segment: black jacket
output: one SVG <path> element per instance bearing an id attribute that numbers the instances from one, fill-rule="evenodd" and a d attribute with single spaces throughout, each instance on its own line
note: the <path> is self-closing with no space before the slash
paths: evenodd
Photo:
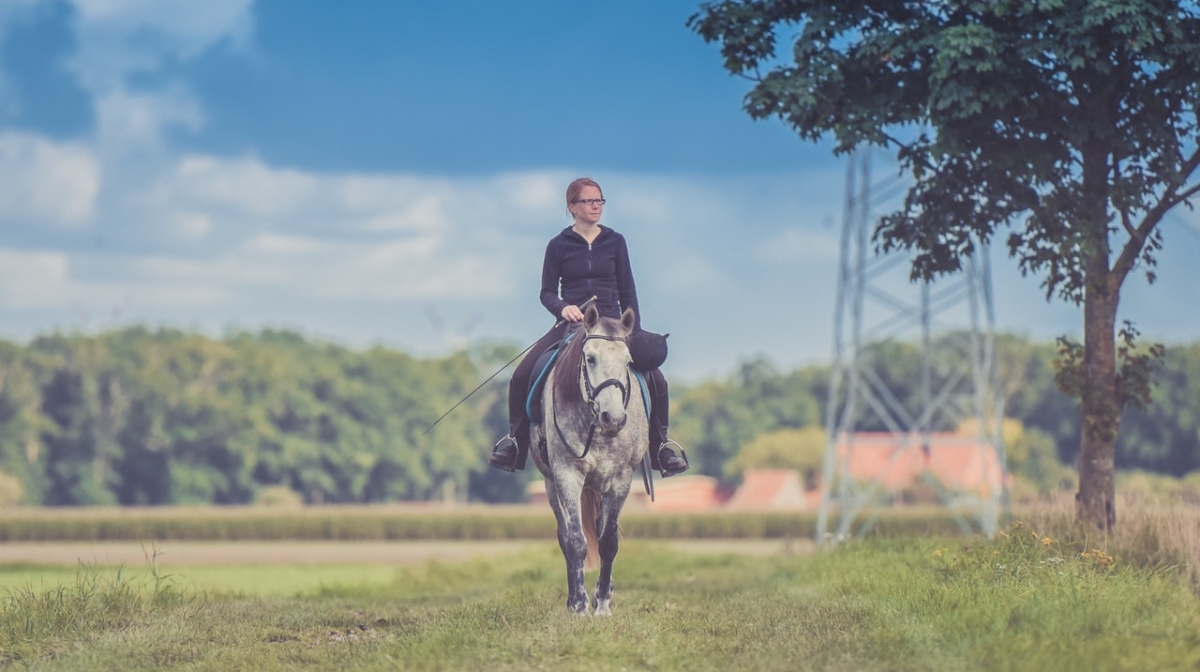
<path id="1" fill-rule="evenodd" d="M 590 245 L 569 226 L 548 242 L 544 260 L 540 301 L 556 319 L 561 318 L 561 310 L 568 305 L 581 306 L 591 296 L 597 296 L 596 306 L 602 316 L 618 319 L 626 308 L 634 308 L 639 326 L 641 318 L 633 275 L 625 240 L 622 235 L 609 228 L 601 226 L 601 232 Z"/>

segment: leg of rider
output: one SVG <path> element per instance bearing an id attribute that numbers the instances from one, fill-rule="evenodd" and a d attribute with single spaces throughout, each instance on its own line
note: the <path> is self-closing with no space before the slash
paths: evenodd
<path id="1" fill-rule="evenodd" d="M 533 368 L 540 355 L 561 339 L 565 330 L 565 325 L 552 329 L 533 346 L 514 371 L 509 383 L 509 409 L 510 431 L 518 446 L 518 454 L 515 466 L 519 469 L 524 468 L 529 448 L 529 428 L 530 422 L 526 409 L 526 405 Z"/>
<path id="2" fill-rule="evenodd" d="M 657 453 L 656 458 L 660 468 L 668 476 L 681 473 L 689 468 L 686 458 L 682 453 L 682 449 L 675 443 L 675 447 L 680 449 L 680 454 L 676 454 L 671 448 L 664 446 L 668 439 L 667 432 L 669 425 L 669 401 L 668 384 L 660 369 L 654 369 L 647 377 L 654 380 L 651 426 L 651 445 L 652 453 Z"/>
<path id="3" fill-rule="evenodd" d="M 648 385 L 651 398 L 651 416 L 649 420 L 649 432 L 651 467 L 656 470 L 660 469 L 659 460 L 659 448 L 667 438 L 667 420 L 669 416 L 669 398 L 667 392 L 667 383 L 660 369 L 655 369 L 644 374 Z"/>

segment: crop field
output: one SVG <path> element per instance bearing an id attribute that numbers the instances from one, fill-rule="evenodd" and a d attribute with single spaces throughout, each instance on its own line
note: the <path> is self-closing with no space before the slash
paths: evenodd
<path id="1" fill-rule="evenodd" d="M 550 539 L 359 541 L 109 541 L 9 542 L 0 544 L 0 663 L 6 669 L 69 670 L 543 670 L 1195 670 L 1200 664 L 1200 602 L 1189 566 L 1195 511 L 1131 513 L 1129 533 L 1100 542 L 1052 516 L 1011 522 L 994 539 L 936 534 L 872 537 L 817 551 L 809 541 L 786 537 L 657 539 L 629 535 L 616 562 L 613 617 L 579 617 L 566 613 L 564 565 L 556 544 Z"/>

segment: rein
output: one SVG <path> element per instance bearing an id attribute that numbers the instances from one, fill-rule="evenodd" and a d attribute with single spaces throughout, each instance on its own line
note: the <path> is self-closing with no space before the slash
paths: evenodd
<path id="1" fill-rule="evenodd" d="M 595 398 L 599 393 L 608 387 L 616 387 L 621 391 L 623 406 L 627 409 L 630 398 L 630 375 L 628 366 L 626 370 L 626 379 L 624 383 L 614 378 L 610 378 L 603 381 L 597 386 L 593 386 L 587 371 L 585 358 L 581 358 L 580 365 L 580 376 L 583 380 L 587 396 L 587 401 L 592 414 L 592 421 L 588 433 L 583 452 L 579 455 L 575 455 L 576 459 L 583 459 L 590 451 L 599 416 L 599 408 Z M 624 342 L 625 338 L 595 334 L 591 334 L 584 337 L 583 344 L 592 339 L 606 340 L 616 342 Z M 558 424 L 557 413 L 554 413 L 553 422 L 557 433 L 564 446 L 570 447 Z"/>

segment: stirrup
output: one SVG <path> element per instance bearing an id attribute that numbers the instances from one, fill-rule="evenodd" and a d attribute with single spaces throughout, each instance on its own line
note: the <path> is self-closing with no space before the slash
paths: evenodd
<path id="1" fill-rule="evenodd" d="M 661 476 L 665 478 L 683 473 L 690 468 L 690 463 L 682 446 L 673 440 L 667 439 L 661 443 L 657 450 L 657 455 L 659 463 Z M 670 468 L 662 462 L 662 452 L 664 448 L 669 449 L 671 445 L 678 449 L 679 453 L 676 457 L 682 462 L 682 466 L 677 465 Z"/>
<path id="2" fill-rule="evenodd" d="M 519 447 L 514 437 L 510 434 L 501 438 L 494 446 L 489 459 L 490 466 L 506 472 L 515 472 L 517 459 L 519 454 Z"/>

